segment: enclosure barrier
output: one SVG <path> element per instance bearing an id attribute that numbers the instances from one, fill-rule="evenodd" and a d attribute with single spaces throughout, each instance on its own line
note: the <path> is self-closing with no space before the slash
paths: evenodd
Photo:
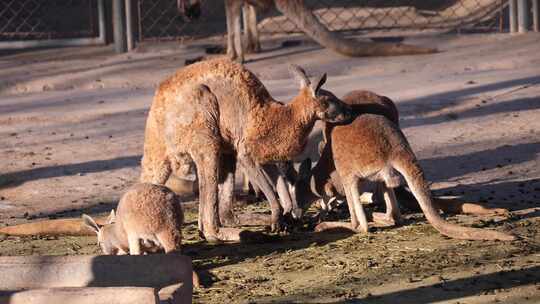
<path id="1" fill-rule="evenodd" d="M 186 18 L 179 13 L 177 0 L 6 0 L 0 2 L 0 49 L 57 46 L 105 44 L 107 28 L 112 28 L 116 51 L 121 52 L 133 49 L 136 41 L 184 41 L 198 38 L 224 35 L 226 30 L 224 0 L 202 0 L 200 17 L 193 19 Z M 389 0 L 385 1 L 359 0 L 305 0 L 306 6 L 313 11 L 323 24 L 333 31 L 347 31 L 352 33 L 376 31 L 417 31 L 431 30 L 448 31 L 455 30 L 460 31 L 469 29 L 494 31 L 501 30 L 506 23 L 503 13 L 508 10 L 508 25 L 511 33 L 525 33 L 532 24 L 532 29 L 538 32 L 539 22 L 539 11 L 538 0 L 439 0 L 433 1 L 411 0 Z M 258 27 L 261 35 L 299 33 L 301 29 L 274 9 L 258 13 L 259 19 Z"/>
<path id="2" fill-rule="evenodd" d="M 352 31 L 350 32 L 381 30 L 423 30 L 430 29 L 449 30 L 479 27 L 494 29 L 499 29 L 503 9 L 508 5 L 508 1 L 496 0 L 440 0 L 436 1 L 402 0 L 375 1 L 359 0 L 305 0 L 306 4 L 325 25 L 332 31 Z M 224 33 L 225 17 L 223 0 L 207 0 L 202 2 L 202 13 L 199 19 L 191 21 L 186 21 L 177 13 L 176 0 L 137 0 L 137 16 L 140 41 L 150 40 L 154 41 L 183 40 L 195 37 L 203 37 Z M 276 9 L 265 12 L 259 12 L 259 30 L 262 35 L 297 33 L 302 32 L 294 23 L 283 16 Z"/>
<path id="3" fill-rule="evenodd" d="M 49 0 L 5 0 L 0 2 L 0 49 L 12 49 L 59 46 L 76 46 L 104 44 L 106 40 L 105 0 L 73 0 L 69 1 Z M 96 19 L 99 24 L 95 25 Z"/>
<path id="4" fill-rule="evenodd" d="M 174 254 L 152 254 L 154 255 L 92 256 L 14 256 L 0 257 L 0 298 L 12 299 L 17 292 L 23 289 L 42 289 L 61 288 L 112 287 L 142 287 L 153 288 L 161 300 L 167 299 L 173 303 L 191 303 L 193 286 L 192 265 L 190 257 Z M 64 289 L 64 293 L 76 295 L 86 290 Z M 124 290 L 126 297 L 130 292 L 143 293 L 147 294 L 147 290 Z M 40 293 L 36 290 L 37 296 L 46 296 L 47 291 L 43 289 Z M 95 293 L 100 290 L 91 290 Z"/>

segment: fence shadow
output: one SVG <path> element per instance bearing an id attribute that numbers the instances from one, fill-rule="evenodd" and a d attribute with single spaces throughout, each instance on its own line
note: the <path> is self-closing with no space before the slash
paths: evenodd
<path id="1" fill-rule="evenodd" d="M 135 155 L 133 156 L 129 156 L 103 160 L 96 160 L 80 163 L 55 166 L 49 166 L 26 170 L 0 175 L 0 180 L 3 184 L 0 184 L 0 189 L 14 187 L 26 182 L 36 180 L 71 175 L 79 173 L 91 173 L 139 166 L 142 155 Z"/>
<path id="2" fill-rule="evenodd" d="M 375 296 L 376 297 L 354 299 L 343 301 L 333 302 L 336 303 L 348 304 L 389 303 L 412 304 L 422 304 L 433 303 L 441 301 L 447 301 L 481 294 L 487 291 L 498 289 L 508 289 L 540 282 L 540 266 L 536 266 L 515 271 L 503 271 L 482 275 L 447 281 L 419 288 L 407 289 Z M 537 295 L 539 300 L 540 300 L 540 295 Z"/>

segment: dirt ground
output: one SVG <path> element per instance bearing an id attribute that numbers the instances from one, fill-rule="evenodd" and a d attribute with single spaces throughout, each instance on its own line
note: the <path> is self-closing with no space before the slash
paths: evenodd
<path id="1" fill-rule="evenodd" d="M 540 303 L 540 35 L 445 35 L 410 38 L 405 42 L 438 47 L 442 52 L 432 55 L 379 58 L 345 58 L 308 42 L 282 48 L 280 39 L 265 42 L 263 53 L 249 56 L 246 66 L 257 74 L 275 98 L 286 101 L 298 89 L 288 75 L 287 63 L 297 63 L 314 75 L 327 71 L 330 79 L 325 87 L 340 96 L 353 89 L 368 89 L 395 99 L 400 111 L 401 125 L 438 195 L 455 196 L 513 210 L 510 217 L 449 216 L 451 222 L 512 232 L 521 238 L 517 241 L 504 243 L 454 240 L 443 237 L 427 224 L 421 214 L 407 214 L 407 221 L 401 227 L 377 230 L 369 235 L 354 235 L 343 233 L 313 233 L 306 229 L 287 236 L 269 236 L 267 241 L 242 244 L 208 244 L 199 239 L 196 229 L 196 209 L 186 208 L 185 251 L 203 273 L 206 288 L 196 290 L 195 302 L 206 303 L 439 303 Z M 110 47 L 71 48 L 2 53 L 0 59 L 0 226 L 52 218 L 77 217 L 82 213 L 103 214 L 113 208 L 122 192 L 137 180 L 142 149 L 145 118 L 157 83 L 184 65 L 184 60 L 204 55 L 205 41 L 183 47 L 174 45 L 143 45 L 135 53 L 115 55 Z M 95 237 L 12 237 L 0 236 L 0 255 L 54 255 L 98 253 Z M 247 206 L 248 211 L 269 212 L 266 203 Z"/>

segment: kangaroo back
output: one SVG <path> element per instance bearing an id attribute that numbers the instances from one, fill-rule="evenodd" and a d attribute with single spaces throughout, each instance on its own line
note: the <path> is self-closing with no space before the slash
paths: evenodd
<path id="1" fill-rule="evenodd" d="M 141 183 L 134 186 L 124 194 L 118 206 L 117 219 L 117 223 L 121 224 L 128 235 L 132 232 L 142 235 L 158 233 L 163 230 L 175 230 L 180 231 L 183 220 L 183 213 L 177 196 L 170 190 L 166 187 L 147 183 Z"/>
<path id="2" fill-rule="evenodd" d="M 372 92 L 363 90 L 355 90 L 348 93 L 342 97 L 343 102 L 351 106 L 352 109 L 355 116 L 363 114 L 375 114 L 384 116 L 397 125 L 399 125 L 399 113 L 397 107 L 391 99 L 385 96 L 378 95 Z"/>

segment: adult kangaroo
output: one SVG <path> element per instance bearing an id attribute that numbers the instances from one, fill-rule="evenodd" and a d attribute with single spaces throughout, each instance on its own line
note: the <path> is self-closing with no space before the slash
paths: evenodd
<path id="1" fill-rule="evenodd" d="M 225 0 L 225 7 L 227 23 L 227 53 L 231 59 L 244 62 L 244 51 L 253 45 L 256 50 L 258 42 L 257 26 L 257 19 L 254 9 L 267 10 L 273 6 L 297 26 L 308 36 L 322 46 L 342 55 L 355 57 L 364 56 L 387 56 L 436 53 L 436 49 L 398 43 L 372 42 L 363 42 L 344 38 L 340 33 L 329 31 L 318 19 L 302 0 Z M 186 11 L 197 11 L 202 0 L 178 0 L 188 2 L 184 6 Z M 242 42 L 242 28 L 241 24 L 242 10 L 245 6 L 244 14 L 246 14 L 244 25 L 247 38 L 245 46 Z"/>
<path id="2" fill-rule="evenodd" d="M 327 142 L 322 151 L 322 155 L 313 171 L 309 159 L 302 163 L 295 188 L 295 198 L 300 206 L 304 207 L 318 197 L 333 196 L 338 193 L 345 194 L 351 218 L 351 223 L 335 222 L 323 222 L 317 226 L 317 230 L 324 230 L 330 228 L 346 228 L 358 232 L 368 232 L 367 218 L 359 198 L 367 183 L 376 182 L 383 183 L 382 190 L 387 209 L 386 214 L 373 214 L 374 221 L 390 225 L 400 221 L 401 216 L 393 189 L 400 185 L 399 173 L 404 177 L 426 218 L 441 234 L 454 238 L 476 240 L 514 240 L 516 236 L 496 231 L 458 226 L 444 221 L 438 213 L 439 209 L 433 199 L 421 168 L 406 138 L 398 125 L 398 110 L 390 99 L 365 91 L 354 91 L 342 98 L 350 106 L 355 117 L 352 123 L 345 125 L 325 125 L 324 136 Z"/>
<path id="3" fill-rule="evenodd" d="M 221 203 L 227 204 L 232 197 L 235 166 L 238 161 L 270 201 L 272 213 L 272 230 L 281 230 L 281 209 L 272 186 L 272 182 L 262 168 L 263 164 L 289 160 L 302 152 L 316 119 L 337 123 L 349 120 L 350 109 L 330 92 L 320 89 L 326 80 L 326 73 L 312 83 L 302 68 L 292 65 L 291 70 L 300 83 L 300 91 L 289 104 L 285 105 L 273 99 L 264 86 L 255 75 L 240 65 L 227 59 L 215 59 L 197 63 L 181 69 L 174 75 L 160 84 L 155 96 L 147 119 L 142 167 L 141 182 L 164 184 L 171 173 L 181 177 L 189 172 L 193 164 L 196 165 L 199 184 L 199 229 L 206 240 L 240 240 L 240 228 L 220 228 L 218 198 Z"/>

